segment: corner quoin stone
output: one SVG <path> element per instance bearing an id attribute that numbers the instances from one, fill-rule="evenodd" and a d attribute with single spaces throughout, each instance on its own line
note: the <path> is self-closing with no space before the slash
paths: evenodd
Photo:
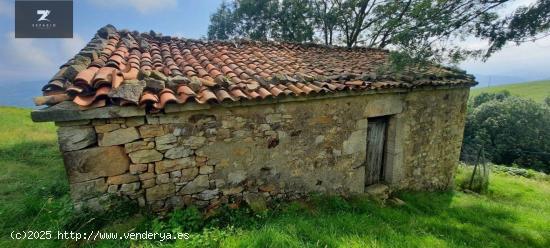
<path id="1" fill-rule="evenodd" d="M 112 146 L 108 147 L 97 147 L 68 152 L 63 153 L 63 157 L 65 166 L 70 183 L 82 182 L 102 177 L 119 175 L 127 171 L 130 163 L 128 157 L 124 152 L 124 148 L 117 146 Z"/>
<path id="2" fill-rule="evenodd" d="M 62 151 L 72 151 L 82 149 L 86 147 L 96 143 L 96 134 L 93 127 L 84 126 L 86 127 L 78 126 L 68 126 L 64 127 L 59 127 L 57 131 L 59 144 Z"/>

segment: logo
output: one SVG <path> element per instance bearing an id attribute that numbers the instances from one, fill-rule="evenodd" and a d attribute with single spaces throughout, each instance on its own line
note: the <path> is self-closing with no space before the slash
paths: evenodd
<path id="1" fill-rule="evenodd" d="M 44 0 L 40 1 L 30 0 L 15 0 L 15 38 L 73 38 L 73 2 L 70 0 Z"/>
<path id="2" fill-rule="evenodd" d="M 36 21 L 40 22 L 41 21 L 46 21 L 51 22 L 49 21 L 51 20 L 47 19 L 47 17 L 50 13 L 52 11 L 48 10 L 37 10 L 37 15 L 40 15 L 40 18 Z"/>

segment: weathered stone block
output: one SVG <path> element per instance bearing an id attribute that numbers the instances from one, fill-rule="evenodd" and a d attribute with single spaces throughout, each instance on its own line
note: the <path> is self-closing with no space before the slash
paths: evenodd
<path id="1" fill-rule="evenodd" d="M 96 133 L 92 127 L 84 126 L 67 126 L 65 127 L 59 127 L 57 131 L 59 144 L 62 151 L 70 151 L 79 150 L 96 143 L 97 139 L 96 138 Z"/>
<path id="2" fill-rule="evenodd" d="M 159 185 L 146 189 L 146 198 L 148 202 L 164 199 L 168 197 L 173 196 L 175 193 L 175 185 L 171 183 L 166 183 L 168 184 L 163 184 Z"/>
<path id="3" fill-rule="evenodd" d="M 109 185 L 107 191 L 109 193 L 116 193 L 118 190 L 118 185 Z"/>
<path id="4" fill-rule="evenodd" d="M 198 174 L 199 172 L 198 168 L 194 167 L 190 168 L 184 169 L 181 170 L 181 180 L 185 182 L 193 180 Z"/>
<path id="5" fill-rule="evenodd" d="M 125 184 L 138 181 L 139 179 L 139 177 L 135 175 L 129 174 L 122 174 L 120 175 L 119 175 L 108 177 L 107 182 L 107 184 L 111 185 L 116 184 Z"/>
<path id="6" fill-rule="evenodd" d="M 127 143 L 124 145 L 126 153 L 130 153 L 138 150 L 153 149 L 154 147 L 154 142 L 140 141 L 134 141 L 136 142 Z"/>
<path id="7" fill-rule="evenodd" d="M 150 137 L 154 137 L 164 135 L 164 131 L 162 126 L 158 125 L 144 125 L 139 127 L 139 131 L 141 135 L 141 137 L 146 138 Z"/>
<path id="8" fill-rule="evenodd" d="M 127 171 L 129 166 L 129 160 L 122 147 L 114 146 L 109 147 L 97 147 L 74 151 L 64 153 L 64 162 L 70 183 L 73 183 L 85 181 L 100 177 L 113 176 L 121 174 Z"/>
<path id="9" fill-rule="evenodd" d="M 193 151 L 190 149 L 185 147 L 179 146 L 180 147 L 175 147 L 170 149 L 165 152 L 164 156 L 167 158 L 171 159 L 175 159 L 180 158 L 187 157 L 193 154 Z"/>
<path id="10" fill-rule="evenodd" d="M 128 128 L 120 129 L 114 131 L 101 134 L 99 134 L 99 145 L 102 146 L 106 146 L 119 145 L 131 142 L 140 138 L 140 136 L 136 128 L 132 127 Z"/>
<path id="11" fill-rule="evenodd" d="M 348 139 L 343 142 L 343 151 L 344 155 L 347 155 L 357 153 L 365 153 L 366 151 L 367 134 L 366 130 L 359 130 L 351 133 Z"/>
<path id="12" fill-rule="evenodd" d="M 157 146 L 160 145 L 172 143 L 177 142 L 177 137 L 170 133 L 171 134 L 168 134 L 156 137 L 155 140 Z"/>
<path id="13" fill-rule="evenodd" d="M 205 190 L 208 189 L 209 185 L 209 180 L 207 175 L 198 175 L 194 180 L 190 182 L 186 185 L 180 190 L 179 194 L 192 194 L 200 192 Z"/>
<path id="14" fill-rule="evenodd" d="M 239 171 L 235 171 L 228 173 L 227 178 L 228 183 L 234 185 L 239 184 L 245 180 L 246 178 L 246 171 L 242 170 L 237 170 Z"/>
<path id="15" fill-rule="evenodd" d="M 199 169 L 199 173 L 202 174 L 210 174 L 214 172 L 214 167 L 212 166 L 208 166 L 204 165 L 206 166 L 201 166 Z"/>
<path id="16" fill-rule="evenodd" d="M 156 186 L 156 180 L 154 179 L 149 179 L 141 181 L 142 183 L 142 187 L 145 188 L 149 188 L 154 186 L 155 184 Z"/>
<path id="17" fill-rule="evenodd" d="M 162 184 L 171 182 L 170 181 L 170 177 L 168 173 L 165 173 L 157 175 L 156 180 L 157 178 L 157 184 Z"/>
<path id="18" fill-rule="evenodd" d="M 139 190 L 140 186 L 140 182 L 132 182 L 134 183 L 130 183 L 122 184 L 120 190 L 122 192 L 126 192 L 126 193 L 130 192 L 134 192 L 138 190 Z"/>
<path id="19" fill-rule="evenodd" d="M 126 118 L 126 122 L 125 123 L 127 127 L 135 127 L 140 126 L 145 124 L 145 118 L 143 116 L 139 116 L 137 117 L 132 117 Z"/>
<path id="20" fill-rule="evenodd" d="M 194 149 L 195 149 L 199 148 L 205 144 L 206 140 L 206 138 L 201 136 L 190 136 L 189 138 L 185 139 L 184 144 Z"/>
<path id="21" fill-rule="evenodd" d="M 146 150 L 140 150 L 133 152 L 129 153 L 129 157 L 130 157 L 133 163 L 145 163 L 154 162 L 162 160 L 163 156 L 162 153 L 159 152 L 153 149 L 150 149 Z"/>
<path id="22" fill-rule="evenodd" d="M 206 201 L 211 200 L 215 198 L 216 198 L 219 193 L 219 191 L 218 189 L 214 189 L 212 190 L 205 190 L 196 195 L 196 198 Z"/>
<path id="23" fill-rule="evenodd" d="M 145 86 L 145 82 L 144 81 L 132 80 L 126 80 L 117 88 L 113 88 L 109 93 L 109 97 L 112 98 L 119 98 L 131 102 L 138 105 L 139 99 Z"/>
<path id="24" fill-rule="evenodd" d="M 135 175 L 144 172 L 146 172 L 148 168 L 148 165 L 146 164 L 130 164 L 129 168 L 130 174 L 134 174 Z"/>
<path id="25" fill-rule="evenodd" d="M 70 193 L 71 197 L 74 201 L 78 201 L 91 198 L 96 196 L 107 191 L 107 185 L 104 178 L 99 178 L 93 180 L 70 184 Z"/>
<path id="26" fill-rule="evenodd" d="M 155 173 L 160 174 L 172 171 L 179 170 L 187 168 L 194 166 L 194 162 L 191 158 L 187 157 L 188 158 L 184 158 L 172 160 L 163 160 L 155 163 Z"/>
<path id="27" fill-rule="evenodd" d="M 140 174 L 138 175 L 141 181 L 145 180 L 152 179 L 156 177 L 156 174 L 151 172 L 147 172 L 147 173 Z"/>
<path id="28" fill-rule="evenodd" d="M 280 114 L 270 114 L 266 116 L 266 122 L 270 124 L 277 123 L 282 121 L 282 115 Z"/>
<path id="29" fill-rule="evenodd" d="M 368 125 L 368 119 L 361 119 L 357 121 L 356 125 L 356 129 L 367 129 Z"/>
<path id="30" fill-rule="evenodd" d="M 233 195 L 238 194 L 242 192 L 243 192 L 244 188 L 241 186 L 235 186 L 237 187 L 226 188 L 222 189 L 223 194 L 226 195 Z"/>
<path id="31" fill-rule="evenodd" d="M 267 205 L 265 197 L 261 194 L 255 193 L 248 193 L 244 194 L 244 199 L 245 201 L 250 207 L 254 212 L 263 212 L 267 210 Z"/>
<path id="32" fill-rule="evenodd" d="M 99 133 L 105 133 L 113 131 L 118 129 L 121 127 L 120 124 L 114 123 L 115 124 L 110 124 L 98 125 L 94 126 L 96 132 Z"/>
<path id="33" fill-rule="evenodd" d="M 178 171 L 174 171 L 170 172 L 170 177 L 178 178 L 181 177 L 181 171 L 177 170 Z"/>

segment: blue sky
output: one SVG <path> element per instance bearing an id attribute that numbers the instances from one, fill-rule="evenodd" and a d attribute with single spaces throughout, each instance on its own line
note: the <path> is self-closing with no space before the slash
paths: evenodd
<path id="1" fill-rule="evenodd" d="M 14 39 L 14 1 L 0 0 L 0 58 L 0 84 L 8 84 L 16 81 L 21 82 L 39 80 L 48 80 L 57 70 L 56 68 L 64 63 L 80 50 L 93 36 L 100 27 L 110 23 L 121 29 L 125 28 L 130 30 L 147 31 L 152 30 L 165 34 L 190 38 L 199 38 L 206 35 L 210 15 L 220 6 L 221 0 L 186 1 L 166 0 L 136 0 L 132 1 L 120 0 L 83 0 L 73 1 L 74 35 L 73 39 Z"/>
<path id="2" fill-rule="evenodd" d="M 46 81 L 57 71 L 58 66 L 64 63 L 82 48 L 91 38 L 100 27 L 110 23 L 119 28 L 142 31 L 154 30 L 168 35 L 192 38 L 200 38 L 206 35 L 210 15 L 216 10 L 222 0 L 183 1 L 169 0 L 82 0 L 74 1 L 74 39 L 15 39 L 13 34 L 14 22 L 14 1 L 0 0 L 0 46 L 0 86 L 21 82 L 41 80 Z M 520 46 L 510 45 L 484 63 L 472 60 L 464 62 L 460 65 L 469 72 L 478 75 L 492 75 L 516 78 L 520 80 L 550 79 L 550 37 L 533 43 L 527 43 Z M 476 47 L 485 45 L 480 41 L 472 40 L 465 43 L 469 46 Z M 517 4 L 528 4 L 533 0 L 518 0 Z"/>

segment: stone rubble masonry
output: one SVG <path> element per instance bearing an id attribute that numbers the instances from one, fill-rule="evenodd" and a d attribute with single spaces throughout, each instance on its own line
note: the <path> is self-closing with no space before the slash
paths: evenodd
<path id="1" fill-rule="evenodd" d="M 213 107 L 209 109 L 140 116 L 58 122 L 58 138 L 71 188 L 71 196 L 77 206 L 87 205 L 96 206 L 110 195 L 125 197 L 156 211 L 163 211 L 192 204 L 202 207 L 228 202 L 232 198 L 239 198 L 258 208 L 262 208 L 272 199 L 294 199 L 310 192 L 345 194 L 364 193 L 368 117 L 390 116 L 387 145 L 386 183 L 393 189 L 409 189 L 422 190 L 445 189 L 452 184 L 452 174 L 459 155 L 469 88 L 457 88 L 378 94 L 234 107 Z"/>

